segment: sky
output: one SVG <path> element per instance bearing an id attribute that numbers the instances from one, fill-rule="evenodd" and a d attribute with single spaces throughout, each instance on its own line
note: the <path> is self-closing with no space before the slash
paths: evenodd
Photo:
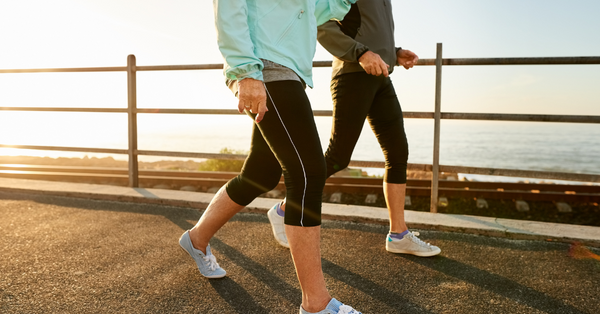
<path id="1" fill-rule="evenodd" d="M 0 69 L 114 66 L 125 66 L 127 54 L 135 54 L 139 65 L 223 63 L 216 42 L 212 2 L 207 0 L 52 0 L 0 0 Z M 559 1 L 555 0 L 485 0 L 441 0 L 405 1 L 393 0 L 397 45 L 416 52 L 421 58 L 435 58 L 436 43 L 442 42 L 444 57 L 455 58 L 584 56 L 600 56 L 600 0 Z M 572 66 L 477 66 L 445 67 L 443 74 L 442 111 L 600 115 L 600 65 L 576 65 Z M 193 80 L 189 87 L 206 96 L 217 103 L 209 107 L 226 107 L 236 103 L 222 83 L 220 71 L 208 71 L 210 75 L 196 73 L 157 72 L 141 74 L 140 97 L 144 99 L 144 84 L 154 85 L 165 91 L 187 85 L 172 82 L 179 80 Z M 431 111 L 433 106 L 434 68 L 429 66 L 409 70 L 397 69 L 393 77 L 405 111 Z M 9 81 L 10 90 L 22 92 L 23 84 L 50 90 L 61 90 L 60 86 L 45 87 L 48 75 L 31 74 L 5 75 L 0 76 L 0 83 Z M 325 109 L 330 106 L 328 89 L 329 69 L 317 69 L 315 73 L 316 87 L 308 93 L 317 109 Z M 123 75 L 83 74 L 69 84 L 82 84 L 82 77 L 91 77 L 107 88 L 116 89 L 110 82 Z M 320 46 L 314 60 L 332 60 L 331 56 Z M 19 98 L 18 94 L 1 98 L 4 107 Z M 188 100 L 180 107 L 197 106 L 184 97 L 174 102 Z M 52 76 L 55 80 L 73 78 L 72 74 Z M 25 99 L 15 105 L 32 105 Z M 156 91 L 156 87 L 148 87 L 148 92 Z"/>
<path id="2" fill-rule="evenodd" d="M 203 64 L 223 62 L 217 44 L 211 0 L 0 0 L 0 69 L 125 66 L 127 55 L 135 53 L 138 65 Z M 435 58 L 437 43 L 443 43 L 443 56 L 448 58 L 535 57 L 600 56 L 600 1 L 596 0 L 484 0 L 435 0 L 407 1 L 393 0 L 396 45 L 412 50 L 422 58 Z M 443 67 L 442 112 L 461 112 L 600 115 L 600 65 L 561 65 L 557 66 L 461 66 Z M 38 74 L 0 74 L 0 106 L 97 107 L 126 107 L 126 73 L 42 73 Z M 167 71 L 138 73 L 138 108 L 236 108 L 236 100 L 224 85 L 221 70 L 205 71 Z M 404 111 L 434 111 L 435 69 L 431 66 L 422 66 L 407 70 L 398 68 L 391 76 Z M 307 91 L 314 109 L 331 109 L 329 88 L 330 68 L 314 69 L 315 88 Z M 21 113 L 0 112 L 3 131 L 23 125 Z M 28 124 L 45 125 L 52 122 L 57 128 L 61 123 L 60 115 L 48 122 L 49 114 L 27 113 Z M 178 128 L 175 118 L 151 117 L 144 123 L 155 128 Z M 314 60 L 332 60 L 330 54 L 319 45 Z M 4 131 L 0 142 L 19 142 L 15 131 L 12 138 Z M 99 121 L 79 122 L 76 126 L 93 125 Z M 70 145 L 53 141 L 53 145 Z M 126 123 L 120 116 L 117 123 Z"/>

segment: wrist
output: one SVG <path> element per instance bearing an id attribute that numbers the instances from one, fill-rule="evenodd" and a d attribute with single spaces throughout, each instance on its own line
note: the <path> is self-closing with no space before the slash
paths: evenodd
<path id="1" fill-rule="evenodd" d="M 263 81 L 250 77 L 245 77 L 238 80 L 238 82 L 239 85 L 248 85 L 253 84 L 257 82 L 261 82 Z"/>
<path id="2" fill-rule="evenodd" d="M 361 57 L 366 54 L 366 53 L 370 51 L 368 47 L 364 47 L 364 49 L 358 52 L 357 55 L 357 61 L 360 62 Z"/>

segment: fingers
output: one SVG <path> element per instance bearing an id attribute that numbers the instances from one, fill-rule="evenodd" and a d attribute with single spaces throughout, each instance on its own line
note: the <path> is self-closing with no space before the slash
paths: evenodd
<path id="1" fill-rule="evenodd" d="M 239 101 L 238 106 L 238 111 L 243 112 L 247 110 L 258 115 L 254 118 L 257 123 L 261 121 L 268 110 L 266 106 L 266 93 L 264 83 L 261 81 L 248 78 L 239 82 L 239 88 L 238 97 Z"/>
<path id="2" fill-rule="evenodd" d="M 389 70 L 388 72 L 389 65 L 388 65 L 382 60 L 380 64 L 380 66 L 382 70 L 382 74 L 386 77 L 390 76 L 389 75 Z"/>
<path id="3" fill-rule="evenodd" d="M 266 112 L 268 112 L 268 109 L 266 105 L 266 98 L 264 99 L 258 99 L 252 103 L 247 99 L 239 101 L 238 106 L 238 110 L 241 114 L 246 110 L 251 113 L 257 114 L 255 120 L 258 124 L 264 117 Z"/>
<path id="4" fill-rule="evenodd" d="M 418 61 L 418 57 L 417 60 L 412 59 L 410 60 L 403 59 L 399 62 L 405 69 L 409 69 L 413 67 L 416 63 Z"/>
<path id="5" fill-rule="evenodd" d="M 399 62 L 398 63 L 402 65 L 405 69 L 409 69 L 416 65 L 419 59 L 417 55 L 413 52 L 412 51 L 404 49 L 400 51 L 399 59 L 398 57 Z"/>
<path id="6" fill-rule="evenodd" d="M 410 58 L 403 58 L 401 62 L 403 67 L 406 69 L 409 69 L 413 67 L 415 63 L 414 59 Z"/>
<path id="7" fill-rule="evenodd" d="M 359 59 L 359 63 L 363 68 L 367 74 L 377 76 L 382 75 L 389 76 L 389 72 L 388 70 L 389 66 L 384 62 L 378 54 L 368 51 Z"/>
<path id="8" fill-rule="evenodd" d="M 408 68 L 412 68 L 415 64 L 416 65 L 419 59 L 417 55 L 411 52 L 411 54 L 410 67 Z"/>
<path id="9" fill-rule="evenodd" d="M 377 65 L 372 65 L 366 68 L 365 70 L 367 73 L 368 74 L 372 75 L 377 76 L 381 75 L 383 71 L 379 64 L 375 64 Z"/>
<path id="10" fill-rule="evenodd" d="M 389 72 L 388 70 L 389 66 L 384 62 L 381 59 L 381 62 L 378 62 L 374 64 L 368 66 L 364 68 L 367 73 L 368 74 L 376 76 L 385 75 L 383 76 L 387 77 L 389 76 Z"/>
<path id="11" fill-rule="evenodd" d="M 252 105 L 252 103 L 250 100 L 246 99 L 244 100 L 240 100 L 238 104 L 238 110 L 241 114 L 242 113 L 246 110 L 247 110 L 254 113 L 254 112 L 258 111 L 258 105 Z"/>
<path id="12" fill-rule="evenodd" d="M 374 64 L 372 67 L 372 75 L 378 76 L 381 75 L 382 71 L 380 64 Z"/>
<path id="13" fill-rule="evenodd" d="M 266 98 L 265 101 L 259 104 L 257 110 L 258 111 L 252 111 L 253 113 L 257 112 L 257 114 L 255 118 L 256 123 L 260 123 L 264 117 L 266 112 L 268 111 L 266 104 Z"/>
<path id="14" fill-rule="evenodd" d="M 387 77 L 389 76 L 389 70 L 388 72 L 389 65 L 384 62 L 378 54 L 373 53 L 369 51 L 369 52 L 365 53 L 361 58 L 359 62 L 367 74 L 376 76 L 383 75 Z"/>
<path id="15" fill-rule="evenodd" d="M 390 76 L 389 75 L 389 70 L 388 72 L 389 65 L 384 62 L 380 57 L 379 59 L 374 66 L 376 70 L 375 71 L 376 74 L 374 75 L 380 76 L 378 75 L 383 75 L 386 77 Z"/>
<path id="16" fill-rule="evenodd" d="M 246 106 L 246 102 L 241 99 L 239 99 L 238 106 L 238 111 L 239 113 L 243 113 L 246 108 L 247 110 Z"/>

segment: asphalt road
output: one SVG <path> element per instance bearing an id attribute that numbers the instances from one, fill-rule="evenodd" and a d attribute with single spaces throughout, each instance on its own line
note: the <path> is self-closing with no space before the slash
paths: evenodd
<path id="1" fill-rule="evenodd" d="M 240 213 L 218 232 L 211 245 L 219 263 L 229 274 L 223 279 L 208 280 L 200 275 L 190 257 L 179 248 L 177 241 L 183 231 L 193 226 L 202 214 L 198 210 L 157 205 L 126 203 L 0 192 L 0 313 L 298 313 L 301 295 L 289 252 L 273 241 L 267 217 L 263 214 Z M 386 230 L 385 226 L 324 220 L 322 232 L 322 261 L 328 287 L 333 296 L 366 314 L 381 313 L 600 313 L 600 262 L 592 259 L 574 259 L 568 255 L 569 244 L 551 242 L 511 240 L 455 233 L 421 230 L 421 238 L 441 247 L 442 254 L 432 259 L 386 253 L 384 246 Z"/>

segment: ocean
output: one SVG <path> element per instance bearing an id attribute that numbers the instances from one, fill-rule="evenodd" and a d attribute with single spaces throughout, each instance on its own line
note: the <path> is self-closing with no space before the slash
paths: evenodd
<path id="1" fill-rule="evenodd" d="M 588 124 L 479 121 L 441 120 L 440 165 L 450 165 L 600 174 L 600 126 Z M 1 112 L 4 120 L 0 129 L 3 144 L 70 146 L 127 149 L 126 121 L 123 114 Z M 232 116 L 212 115 L 208 116 L 190 115 L 160 115 L 140 114 L 138 120 L 139 132 L 138 147 L 143 150 L 155 150 L 217 153 L 224 148 L 245 152 L 249 147 L 252 122 L 246 115 Z M 409 143 L 409 163 L 431 164 L 433 148 L 433 120 L 415 119 L 405 119 L 405 128 Z M 369 126 L 366 122 L 352 157 L 353 160 L 384 161 L 383 155 Z M 28 151 L 13 149 L 0 149 L 0 155 L 22 155 L 60 157 L 106 156 L 102 154 L 93 154 L 47 151 Z M 327 147 L 331 126 L 331 117 L 315 117 L 323 149 Z M 141 161 L 154 161 L 168 157 L 139 156 Z M 69 125 L 64 125 L 59 116 L 71 116 Z M 366 169 L 369 174 L 382 174 L 382 169 Z M 509 178 L 487 178 L 486 180 L 509 180 Z M 31 122 L 23 124 L 14 123 L 24 119 Z M 126 159 L 126 156 L 115 155 L 114 159 Z M 32 125 L 39 125 L 39 129 L 33 129 Z M 480 176 L 466 176 L 473 178 Z"/>
<path id="2" fill-rule="evenodd" d="M 600 174 L 600 126 L 592 124 L 488 121 L 442 120 L 440 164 L 450 165 Z M 127 123 L 125 114 L 114 113 L 29 112 L 0 111 L 0 144 L 91 147 L 127 149 Z M 1 106 L 78 107 L 126 107 L 125 73 L 39 73 L 0 76 L 0 82 L 5 88 L 0 95 Z M 239 151 L 248 151 L 252 122 L 246 115 L 208 115 L 138 114 L 139 149 L 217 153 L 224 147 Z M 138 73 L 138 108 L 236 108 L 236 100 L 223 85 L 221 71 L 140 72 Z M 410 148 L 409 163 L 431 164 L 433 148 L 433 119 L 404 119 Z M 401 76 L 395 82 L 404 111 L 431 111 L 431 93 L 404 92 L 421 83 L 407 81 Z M 383 155 L 369 125 L 365 124 L 352 158 L 358 160 L 383 161 Z M 328 89 L 329 69 L 315 69 L 315 90 L 306 90 L 315 109 L 332 109 Z M 100 154 L 25 150 L 0 148 L 0 155 L 16 155 L 62 157 L 107 156 Z M 331 125 L 331 117 L 315 117 L 323 149 L 327 147 Z M 468 175 L 470 179 L 512 181 L 526 178 L 488 177 Z M 154 161 L 168 157 L 139 156 L 141 161 Z M 454 100 L 443 102 L 443 111 L 453 111 L 451 105 Z M 364 169 L 370 174 L 382 175 L 383 169 Z M 115 159 L 125 160 L 126 156 L 114 155 Z M 413 99 L 408 96 L 418 96 L 423 98 Z"/>

